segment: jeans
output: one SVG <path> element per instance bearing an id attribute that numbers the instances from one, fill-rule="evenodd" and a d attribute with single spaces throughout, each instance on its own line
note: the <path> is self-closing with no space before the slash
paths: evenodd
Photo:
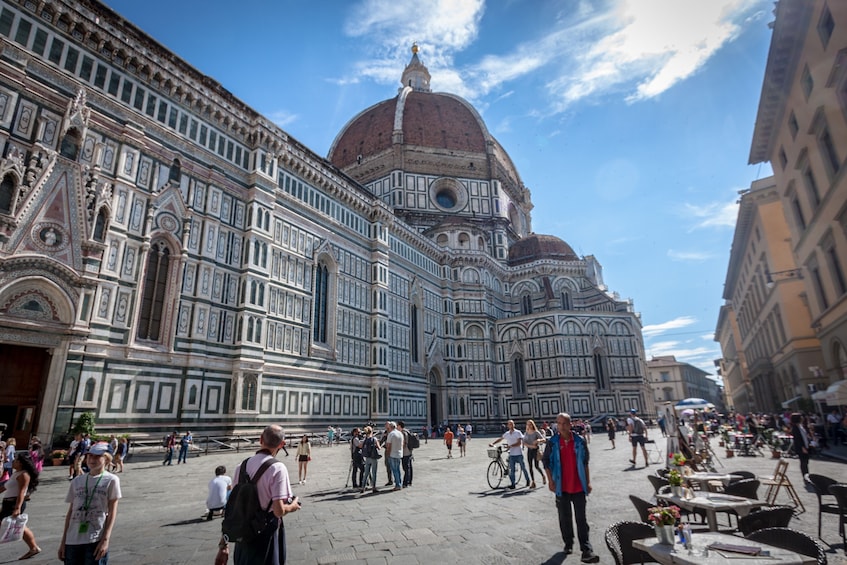
<path id="1" fill-rule="evenodd" d="M 365 465 L 362 455 L 354 455 L 352 458 L 352 480 L 353 488 L 360 488 L 364 487 L 365 471 L 364 473 Z"/>
<path id="2" fill-rule="evenodd" d="M 65 565 L 108 565 L 108 553 L 99 560 L 95 559 L 94 555 L 99 542 L 79 545 L 65 545 L 65 557 L 64 561 Z"/>
<path id="3" fill-rule="evenodd" d="M 368 484 L 369 479 L 371 488 L 377 488 L 377 479 L 378 459 L 372 458 L 365 458 L 365 467 L 361 487 L 362 489 L 366 488 Z"/>
<path id="4" fill-rule="evenodd" d="M 512 487 L 516 484 L 516 479 L 515 475 L 517 463 L 521 465 L 520 466 L 527 483 L 529 483 L 530 479 L 524 462 L 524 458 L 523 454 L 518 455 L 509 455 L 509 474 Z"/>
<path id="5" fill-rule="evenodd" d="M 263 533 L 254 540 L 248 543 L 244 542 L 235 544 L 233 560 L 235 565 L 281 565 L 285 563 L 286 557 L 286 548 L 284 524 L 279 518 L 279 528 Z"/>
<path id="6" fill-rule="evenodd" d="M 565 547 L 572 547 L 574 538 L 573 523 L 573 515 L 576 519 L 577 529 L 577 534 L 581 552 L 592 551 L 592 547 L 589 540 L 589 528 L 586 516 L 586 496 L 584 492 L 578 493 L 562 493 L 562 495 L 556 497 L 556 504 L 558 512 L 560 530 Z"/>
<path id="7" fill-rule="evenodd" d="M 189 449 L 188 445 L 183 445 L 185 446 L 180 446 L 180 448 L 178 456 L 178 462 L 187 463 L 187 457 L 188 449 Z"/>
<path id="8" fill-rule="evenodd" d="M 389 457 L 389 463 L 392 474 L 393 475 L 395 488 L 401 488 L 402 485 L 401 480 L 401 475 L 400 471 L 401 465 L 401 458 Z"/>
<path id="9" fill-rule="evenodd" d="M 165 458 L 163 462 L 163 465 L 168 464 L 166 465 L 171 465 L 174 451 L 174 447 L 168 447 L 166 453 Z"/>
<path id="10" fill-rule="evenodd" d="M 412 456 L 411 455 L 402 457 L 403 481 L 403 486 L 410 486 L 412 483 L 413 475 Z"/>

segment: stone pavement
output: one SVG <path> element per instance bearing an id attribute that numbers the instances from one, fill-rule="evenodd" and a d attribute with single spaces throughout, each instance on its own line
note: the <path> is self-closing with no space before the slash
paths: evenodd
<path id="1" fill-rule="evenodd" d="M 371 564 L 540 564 L 579 563 L 578 553 L 564 559 L 552 493 L 539 483 L 536 490 L 524 488 L 491 491 L 486 482 L 488 438 L 475 437 L 469 442 L 468 457 L 447 459 L 442 442 L 433 439 L 416 451 L 414 486 L 395 493 L 385 486 L 378 494 L 360 494 L 344 487 L 349 467 L 349 451 L 343 446 L 314 448 L 307 485 L 293 485 L 303 504 L 302 510 L 286 517 L 289 564 L 325 564 L 346 563 Z M 218 464 L 226 465 L 229 472 L 250 452 L 192 456 L 188 464 L 166 467 L 153 455 L 129 462 L 121 476 L 123 494 L 111 545 L 110 564 L 212 564 L 222 522 L 201 520 L 208 484 Z M 641 459 L 634 469 L 628 462 L 631 450 L 621 435 L 614 451 L 605 436 L 595 435 L 591 444 L 593 493 L 589 498 L 590 538 L 604 565 L 614 563 L 602 538 L 607 525 L 617 521 L 638 519 L 627 494 L 650 498 L 653 491 L 646 478 L 657 466 L 644 467 Z M 56 551 L 67 506 L 63 501 L 67 490 L 66 467 L 47 467 L 29 508 L 30 524 L 43 552 L 28 563 L 57 563 Z M 817 498 L 803 486 L 796 458 L 787 471 L 808 510 L 791 522 L 794 528 L 815 535 L 817 531 Z M 717 453 L 726 470 L 749 470 L 759 474 L 772 474 L 777 461 L 762 457 L 736 457 L 727 461 L 721 448 Z M 838 531 L 837 517 L 824 515 L 823 539 L 834 545 L 828 551 L 829 564 L 847 564 Z M 813 459 L 811 471 L 847 481 L 847 464 L 837 459 Z M 0 564 L 13 562 L 27 550 L 24 542 L 0 545 Z M 292 449 L 290 458 L 280 454 L 296 484 L 297 468 Z M 387 481 L 382 466 L 378 476 L 380 486 Z M 788 502 L 787 496 L 780 495 L 780 502 Z"/>

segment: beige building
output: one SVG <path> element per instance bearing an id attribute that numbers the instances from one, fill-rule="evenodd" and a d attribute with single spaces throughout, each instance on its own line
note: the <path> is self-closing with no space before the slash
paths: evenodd
<path id="1" fill-rule="evenodd" d="M 820 383 L 813 368 L 822 364 L 819 342 L 811 326 L 811 317 L 804 289 L 802 272 L 793 262 L 790 234 L 775 179 L 771 177 L 753 182 L 749 190 L 742 193 L 724 290 L 724 298 L 728 303 L 721 312 L 715 337 L 721 344 L 724 360 L 721 369 L 731 398 L 730 405 L 739 411 L 773 410 L 806 396 Z"/>
<path id="2" fill-rule="evenodd" d="M 811 332 L 797 327 L 797 337 L 804 337 L 798 348 L 805 354 L 796 367 L 800 380 L 822 386 L 844 379 L 847 374 L 847 275 L 844 270 L 847 254 L 847 179 L 845 161 L 847 154 L 847 3 L 833 0 L 781 0 L 777 5 L 772 39 L 749 160 L 751 164 L 771 162 L 776 190 L 786 221 L 791 252 L 770 257 L 753 257 L 767 280 L 767 273 L 781 291 L 776 298 L 781 301 L 794 292 L 781 285 L 789 278 L 789 289 L 796 285 L 808 305 Z M 804 336 L 814 333 L 821 344 L 822 358 L 818 363 L 810 353 L 813 341 Z M 809 394 L 802 387 L 796 394 Z"/>
<path id="3" fill-rule="evenodd" d="M 648 381 L 652 390 L 654 402 L 658 405 L 667 402 L 675 403 L 686 398 L 702 398 L 714 404 L 720 410 L 723 406 L 723 393 L 715 380 L 711 379 L 708 373 L 688 363 L 677 361 L 674 356 L 657 356 L 647 362 Z"/>

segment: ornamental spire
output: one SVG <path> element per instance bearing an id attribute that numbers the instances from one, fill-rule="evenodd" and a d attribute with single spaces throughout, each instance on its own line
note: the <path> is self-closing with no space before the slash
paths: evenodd
<path id="1" fill-rule="evenodd" d="M 401 79 L 402 87 L 410 86 L 414 91 L 431 92 L 430 85 L 430 74 L 427 68 L 420 60 L 418 56 L 419 48 L 418 44 L 414 42 L 411 48 L 412 54 L 411 60 L 405 68 Z"/>

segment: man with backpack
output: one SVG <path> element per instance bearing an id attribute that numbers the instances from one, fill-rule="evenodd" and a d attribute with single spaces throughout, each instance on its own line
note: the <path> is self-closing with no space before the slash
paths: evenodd
<path id="1" fill-rule="evenodd" d="M 647 438 L 647 428 L 643 420 L 636 415 L 637 411 L 634 408 L 630 410 L 630 416 L 627 420 L 627 428 L 632 446 L 632 457 L 629 461 L 633 466 L 636 465 L 637 448 L 640 444 L 645 462 L 645 466 L 649 466 L 649 459 L 645 445 Z"/>
<path id="2" fill-rule="evenodd" d="M 362 449 L 364 442 L 364 435 L 360 433 L 359 428 L 354 428 L 350 442 L 351 453 L 352 477 L 352 484 L 354 489 L 363 488 L 365 475 L 364 471 L 365 467 L 364 459 L 362 453 Z"/>
<path id="3" fill-rule="evenodd" d="M 292 492 L 287 468 L 275 458 L 282 446 L 284 436 L 282 428 L 276 424 L 264 428 L 260 438 L 260 449 L 236 468 L 233 480 L 234 486 L 226 506 L 219 549 L 215 561 L 215 565 L 225 565 L 229 557 L 229 541 L 235 542 L 234 561 L 235 565 L 281 565 L 285 563 L 286 555 L 285 532 L 282 518 L 286 514 L 300 509 L 300 503 Z"/>
<path id="4" fill-rule="evenodd" d="M 419 447 L 419 440 L 415 434 L 408 430 L 406 430 L 404 421 L 400 420 L 397 425 L 404 437 L 403 449 L 401 461 L 403 472 L 402 487 L 404 488 L 412 486 L 413 474 L 413 450 Z"/>

